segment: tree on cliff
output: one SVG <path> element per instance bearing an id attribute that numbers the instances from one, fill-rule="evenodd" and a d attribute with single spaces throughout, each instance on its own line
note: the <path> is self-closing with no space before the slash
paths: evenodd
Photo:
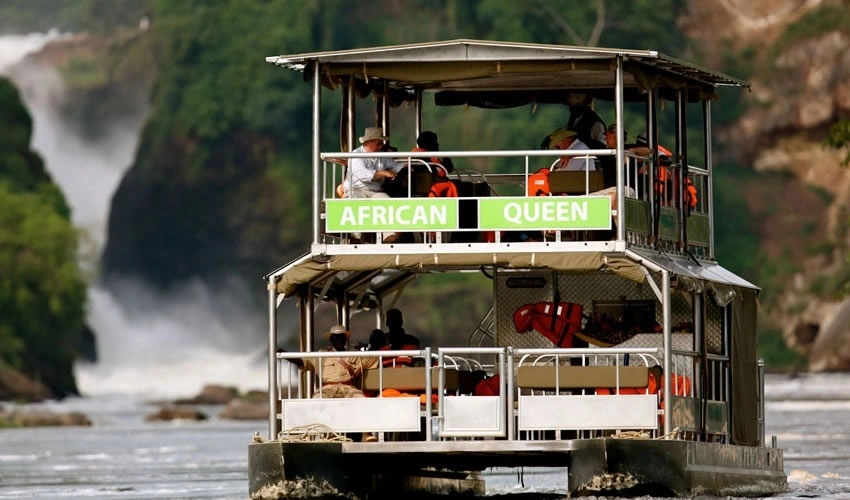
<path id="1" fill-rule="evenodd" d="M 32 122 L 15 88 L 8 80 L 0 79 L 0 116 L 4 116 L 4 133 L 0 135 L 0 366 L 8 366 L 41 381 L 59 397 L 77 392 L 71 369 L 76 355 L 77 336 L 84 330 L 85 285 L 77 260 L 77 234 L 69 220 L 69 210 L 62 195 L 47 173 L 39 156 L 29 149 Z"/>
<path id="2" fill-rule="evenodd" d="M 840 149 L 847 148 L 845 157 L 843 161 L 844 166 L 850 165 L 850 120 L 840 120 L 830 128 L 826 142 L 829 147 L 836 149 Z"/>

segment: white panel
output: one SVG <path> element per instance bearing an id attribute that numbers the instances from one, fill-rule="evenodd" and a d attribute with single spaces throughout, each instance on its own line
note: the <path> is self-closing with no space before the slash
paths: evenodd
<path id="1" fill-rule="evenodd" d="M 444 401 L 444 418 L 442 436 L 504 436 L 504 412 L 500 410 L 499 396 L 445 396 Z"/>
<path id="2" fill-rule="evenodd" d="M 395 398 L 333 398 L 290 400 L 282 400 L 282 428 L 286 430 L 294 427 L 315 424 L 323 424 L 338 432 L 395 432 L 420 430 L 419 398 L 409 397 L 399 397 Z"/>
<path id="3" fill-rule="evenodd" d="M 657 427 L 657 395 L 591 395 L 579 396 L 567 395 L 565 396 L 519 396 L 518 430 L 573 429 L 577 430 L 596 429 L 653 429 Z"/>

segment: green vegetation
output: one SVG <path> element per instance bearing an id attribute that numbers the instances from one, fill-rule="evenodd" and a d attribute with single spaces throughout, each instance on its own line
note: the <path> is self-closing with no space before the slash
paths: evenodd
<path id="1" fill-rule="evenodd" d="M 97 33 L 106 33 L 119 26 L 137 26 L 141 18 L 151 14 L 150 0 L 4 0 L 0 5 L 0 33 L 27 33 L 35 31 L 45 32 L 51 29 L 57 29 L 61 31 L 87 31 Z"/>
<path id="2" fill-rule="evenodd" d="M 832 300 L 839 300 L 846 295 L 850 293 L 850 261 L 844 265 L 835 273 L 828 275 L 821 275 L 812 280 L 809 286 L 810 292 L 817 297 Z"/>
<path id="3" fill-rule="evenodd" d="M 784 342 L 781 331 L 777 329 L 769 327 L 760 327 L 757 335 L 758 341 L 758 356 L 764 359 L 766 366 L 773 367 L 779 367 L 796 370 L 805 370 L 807 365 L 807 361 L 805 357 L 795 351 L 791 350 Z"/>
<path id="4" fill-rule="evenodd" d="M 6 133 L 0 135 L 0 365 L 5 364 L 41 381 L 60 397 L 77 391 L 71 370 L 76 354 L 77 337 L 83 332 L 86 289 L 77 261 L 77 234 L 69 220 L 69 211 L 63 197 L 44 169 L 41 159 L 28 148 L 32 125 L 16 91 L 9 81 L 0 78 L 0 115 L 5 117 Z"/>
<path id="5" fill-rule="evenodd" d="M 827 146 L 835 149 L 850 148 L 850 120 L 841 120 L 833 124 L 830 128 L 826 142 Z M 843 161 L 844 166 L 850 165 L 850 149 L 847 149 L 846 155 Z"/>
<path id="6" fill-rule="evenodd" d="M 767 61 L 775 61 L 777 57 L 791 47 L 802 41 L 817 37 L 830 32 L 837 30 L 850 35 L 850 9 L 845 5 L 824 5 L 809 12 L 787 28 L 777 40 L 768 53 Z"/>
<path id="7" fill-rule="evenodd" d="M 750 280 L 759 282 L 759 271 L 764 263 L 760 260 L 759 237 L 752 217 L 748 217 L 749 209 L 746 203 L 747 190 L 742 177 L 757 175 L 750 170 L 731 165 L 720 164 L 714 170 L 715 222 L 716 242 L 715 249 L 718 260 L 731 270 Z"/>

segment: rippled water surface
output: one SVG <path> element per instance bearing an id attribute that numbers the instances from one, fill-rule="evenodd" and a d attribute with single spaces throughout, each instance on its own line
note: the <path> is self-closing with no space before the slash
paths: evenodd
<path id="1" fill-rule="evenodd" d="M 145 423 L 144 416 L 158 409 L 136 397 L 97 397 L 43 405 L 57 411 L 81 411 L 94 420 L 94 427 L 84 428 L 0 429 L 0 499 L 112 498 L 119 499 L 211 498 L 220 499 L 247 499 L 247 446 L 254 432 L 267 433 L 265 421 L 235 422 L 213 419 L 203 422 Z M 814 498 L 850 500 L 850 375 L 838 374 L 792 377 L 773 375 L 767 377 L 767 436 L 775 435 L 784 452 L 790 490 L 777 498 L 790 499 Z M 497 470 L 486 475 L 489 495 L 500 497 L 519 494 L 524 499 L 560 494 L 565 471 L 560 470 L 524 470 L 520 478 L 516 470 Z M 201 407 L 202 411 L 214 417 L 220 407 Z"/>

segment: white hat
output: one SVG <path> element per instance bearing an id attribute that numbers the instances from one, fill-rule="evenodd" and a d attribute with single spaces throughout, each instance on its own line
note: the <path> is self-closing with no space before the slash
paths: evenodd
<path id="1" fill-rule="evenodd" d="M 382 128 L 378 127 L 369 127 L 365 129 L 365 134 L 359 138 L 359 142 L 362 144 L 368 141 L 373 140 L 380 140 L 385 141 L 389 140 L 389 136 L 384 136 Z"/>
<path id="2" fill-rule="evenodd" d="M 338 324 L 331 327 L 328 332 L 325 333 L 325 336 L 329 338 L 333 335 L 341 334 L 346 336 L 346 338 L 349 338 L 351 334 L 343 325 Z"/>

